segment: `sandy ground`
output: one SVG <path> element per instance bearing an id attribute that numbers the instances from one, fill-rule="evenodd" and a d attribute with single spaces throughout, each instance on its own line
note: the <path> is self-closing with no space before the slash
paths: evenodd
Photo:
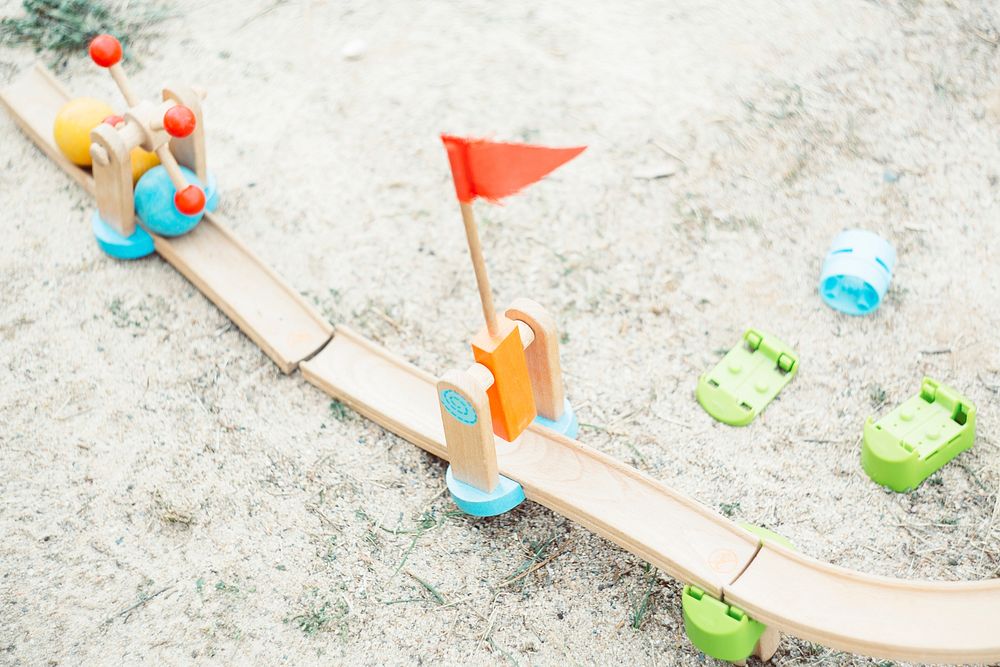
<path id="1" fill-rule="evenodd" d="M 468 363 L 467 339 L 478 326 L 479 307 L 438 131 L 590 147 L 582 157 L 503 207 L 481 207 L 482 233 L 500 304 L 528 295 L 554 310 L 564 330 L 563 363 L 585 440 L 731 516 L 782 532 L 809 555 L 876 574 L 951 580 L 1000 577 L 1000 239 L 1000 96 L 1000 13 L 993 2 L 654 1 L 617 4 L 576 0 L 544 3 L 191 2 L 146 46 L 133 84 L 151 96 L 168 77 L 207 85 L 210 160 L 223 188 L 223 211 L 239 235 L 335 322 L 346 322 L 433 372 Z M 196 290 L 160 259 L 118 263 L 100 254 L 86 224 L 93 204 L 0 114 L 0 206 L 5 218 L 0 254 L 0 664 L 704 664 L 684 636 L 677 582 L 655 575 L 638 559 L 536 504 L 491 521 L 460 517 L 445 494 L 442 463 L 336 404 L 296 376 L 286 377 Z M 858 458 L 862 423 L 915 393 L 924 373 L 961 389 L 980 409 L 977 445 L 907 496 L 884 492 L 863 475 Z M 773 332 L 799 350 L 802 372 L 755 424 L 740 430 L 714 423 L 693 400 L 696 380 L 751 325 Z M 872 317 L 853 319 L 825 308 L 814 292 L 821 262 L 832 236 L 848 225 L 873 229 L 893 240 L 900 257 L 888 302 Z M 59 74 L 74 92 L 119 101 L 106 77 L 81 56 Z M 778 664 L 863 664 L 869 662 L 787 638 L 775 659 Z M 8 81 L 36 57 L 28 48 L 0 48 L 0 81 Z M 346 61 L 340 49 L 356 38 L 368 42 L 363 58 Z"/>

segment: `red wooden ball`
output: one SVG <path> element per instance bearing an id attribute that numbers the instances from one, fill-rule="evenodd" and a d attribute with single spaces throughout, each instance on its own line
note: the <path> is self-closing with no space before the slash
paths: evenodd
<path id="1" fill-rule="evenodd" d="M 194 185 L 190 185 L 175 194 L 174 201 L 176 208 L 182 213 L 189 215 L 194 215 L 202 211 L 206 202 L 204 193 L 200 188 Z"/>
<path id="2" fill-rule="evenodd" d="M 122 47 L 120 42 L 116 38 L 109 34 L 102 34 L 94 38 L 91 42 L 89 48 L 89 52 L 92 59 L 97 65 L 107 68 L 117 64 L 122 58 Z"/>
<path id="3" fill-rule="evenodd" d="M 125 119 L 119 115 L 108 115 L 102 122 L 106 124 L 110 125 L 115 128 L 118 124 L 123 123 Z"/>
<path id="4" fill-rule="evenodd" d="M 196 124 L 196 119 L 192 110 L 185 106 L 181 105 L 176 105 L 165 112 L 163 120 L 163 125 L 168 134 L 174 137 L 182 138 L 188 136 L 195 130 Z"/>

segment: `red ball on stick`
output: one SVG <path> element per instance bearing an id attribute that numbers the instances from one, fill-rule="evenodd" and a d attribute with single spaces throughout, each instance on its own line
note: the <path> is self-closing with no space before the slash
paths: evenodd
<path id="1" fill-rule="evenodd" d="M 94 38 L 89 45 L 89 52 L 92 59 L 95 63 L 101 67 L 108 68 L 120 62 L 123 54 L 121 43 L 113 36 L 109 34 L 101 34 Z"/>
<path id="2" fill-rule="evenodd" d="M 200 213 L 203 209 L 206 201 L 204 193 L 200 188 L 194 185 L 190 185 L 175 194 L 174 201 L 176 208 L 182 213 L 188 215 L 194 215 Z"/>
<path id="3" fill-rule="evenodd" d="M 124 122 L 125 120 L 122 116 L 118 115 L 108 115 L 102 122 L 105 124 L 112 125 L 110 126 L 115 127 L 119 124 Z"/>
<path id="4" fill-rule="evenodd" d="M 176 105 L 166 111 L 163 118 L 163 125 L 168 134 L 174 137 L 181 138 L 189 136 L 195 129 L 196 125 L 196 119 L 192 110 L 184 105 Z"/>

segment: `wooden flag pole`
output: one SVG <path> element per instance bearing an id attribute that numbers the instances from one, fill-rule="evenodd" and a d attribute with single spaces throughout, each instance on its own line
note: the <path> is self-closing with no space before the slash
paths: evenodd
<path id="1" fill-rule="evenodd" d="M 460 202 L 461 210 L 469 249 L 475 273 L 487 330 L 491 338 L 499 337 L 500 330 L 482 249 L 471 203 Z"/>

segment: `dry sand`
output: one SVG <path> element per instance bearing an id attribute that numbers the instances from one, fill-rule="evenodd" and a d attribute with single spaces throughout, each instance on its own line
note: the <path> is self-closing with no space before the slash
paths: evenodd
<path id="1" fill-rule="evenodd" d="M 136 88 L 149 95 L 173 76 L 206 86 L 210 161 L 223 189 L 223 212 L 240 236 L 335 322 L 346 322 L 433 372 L 464 364 L 480 312 L 438 131 L 590 147 L 581 158 L 502 207 L 481 206 L 483 237 L 500 304 L 525 294 L 552 308 L 564 330 L 563 363 L 585 440 L 729 515 L 779 531 L 812 556 L 873 573 L 949 580 L 1000 577 L 1000 239 L 1000 68 L 1000 15 L 993 1 L 574 2 L 188 3 L 131 70 Z M 648 573 L 640 560 L 536 504 L 491 521 L 460 517 L 444 492 L 444 464 L 334 403 L 296 376 L 286 377 L 212 305 L 162 260 L 116 263 L 98 252 L 87 223 L 93 204 L 0 113 L 0 285 L 0 664 L 704 664 L 683 633 L 677 582 Z M 861 426 L 915 392 L 924 373 L 961 389 L 980 409 L 977 445 L 907 496 L 884 492 L 863 475 L 858 458 Z M 782 337 L 801 354 L 801 373 L 749 429 L 715 424 L 694 402 L 695 379 L 752 324 Z M 832 236 L 848 225 L 873 229 L 893 240 L 900 257 L 888 302 L 872 317 L 854 319 L 828 310 L 814 292 L 821 262 Z M 867 661 L 787 638 L 775 659 L 780 664 L 863 664 Z M 118 100 L 109 80 L 81 55 L 60 76 L 74 92 Z M 0 81 L 8 81 L 35 58 L 29 49 L 2 47 Z M 343 59 L 341 49 L 358 38 L 368 43 L 360 60 Z M 511 584 L 504 581 L 542 560 L 547 563 Z"/>

